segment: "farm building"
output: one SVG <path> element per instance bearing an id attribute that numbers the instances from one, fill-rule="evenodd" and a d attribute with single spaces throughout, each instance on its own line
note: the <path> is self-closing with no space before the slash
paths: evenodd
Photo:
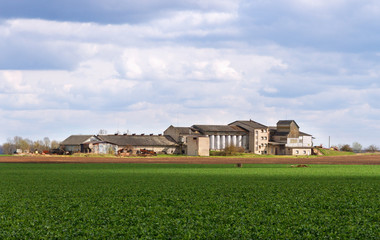
<path id="1" fill-rule="evenodd" d="M 98 141 L 97 137 L 93 135 L 72 135 L 66 139 L 62 142 L 60 144 L 60 148 L 64 150 L 66 152 L 70 153 L 70 154 L 78 152 L 90 152 L 89 146 L 91 142 Z"/>
<path id="2" fill-rule="evenodd" d="M 194 136 L 188 136 L 186 137 L 187 149 L 187 155 L 190 156 L 208 156 L 210 155 L 209 146 L 209 138 L 206 136 L 192 135 Z"/>
<path id="3" fill-rule="evenodd" d="M 61 143 L 61 148 L 70 153 L 82 152 L 83 153 L 90 153 L 105 154 L 112 153 L 116 154 L 123 149 L 130 150 L 136 153 L 141 149 L 150 150 L 159 153 L 165 153 L 169 154 L 178 153 L 178 145 L 170 136 L 154 135 L 134 135 L 120 135 L 116 134 L 114 135 L 73 135 L 69 137 Z"/>
<path id="4" fill-rule="evenodd" d="M 137 152 L 141 149 L 150 150 L 159 153 L 171 154 L 178 153 L 178 145 L 170 136 L 156 135 L 134 135 L 125 135 L 103 135 L 97 136 L 100 141 L 94 144 L 94 148 L 93 146 L 94 153 L 99 153 L 103 154 L 112 152 L 112 148 L 116 154 L 120 150 L 124 149 L 128 150 L 132 150 L 133 152 Z"/>
<path id="5" fill-rule="evenodd" d="M 313 145 L 311 135 L 301 132 L 297 123 L 293 120 L 279 120 L 276 127 L 269 127 L 251 120 L 245 120 L 243 121 L 236 121 L 226 125 L 194 125 L 190 127 L 177 127 L 171 126 L 163 133 L 170 136 L 177 141 L 187 154 L 189 154 L 189 146 L 186 141 L 187 137 L 191 137 L 192 135 L 201 136 L 207 136 L 209 139 L 209 150 L 221 150 L 230 145 L 241 147 L 247 152 L 252 152 L 256 154 L 292 155 L 311 155 L 311 149 Z"/>
<path id="6" fill-rule="evenodd" d="M 282 120 L 278 121 L 276 126 L 269 127 L 257 122 L 250 120 L 234 121 L 227 125 L 193 125 L 190 127 L 175 127 L 171 125 L 164 131 L 164 135 L 138 135 L 134 134 L 130 135 L 125 134 L 121 135 L 117 134 L 111 135 L 72 135 L 61 143 L 61 148 L 70 153 L 79 152 L 88 152 L 104 154 L 107 153 L 118 153 L 121 151 L 127 151 L 135 153 L 142 149 L 149 150 L 159 153 L 174 154 L 197 155 L 207 156 L 210 150 L 222 150 L 226 147 L 232 145 L 243 148 L 247 152 L 258 154 L 289 155 L 311 155 L 313 144 L 311 135 L 300 131 L 297 123 L 293 120 Z"/>
<path id="7" fill-rule="evenodd" d="M 312 136 L 306 133 L 299 131 L 299 127 L 297 123 L 293 120 L 279 120 L 276 127 L 270 127 L 270 136 L 269 149 L 270 147 L 269 153 L 276 155 L 311 155 L 311 148 L 313 147 Z"/>

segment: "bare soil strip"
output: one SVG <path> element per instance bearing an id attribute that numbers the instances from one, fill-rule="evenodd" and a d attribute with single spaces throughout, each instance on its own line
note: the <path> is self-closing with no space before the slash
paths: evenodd
<path id="1" fill-rule="evenodd" d="M 234 164 L 238 163 L 249 164 L 332 164 L 355 165 L 380 165 L 380 155 L 358 155 L 354 156 L 334 156 L 310 158 L 303 158 L 299 157 L 291 158 L 244 158 L 212 157 L 154 157 L 130 158 L 114 158 L 92 157 L 78 157 L 56 156 L 4 156 L 0 157 L 0 163 L 164 163 L 187 164 Z"/>

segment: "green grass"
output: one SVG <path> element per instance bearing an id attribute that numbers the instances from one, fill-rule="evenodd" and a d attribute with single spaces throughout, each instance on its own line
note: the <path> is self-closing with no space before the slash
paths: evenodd
<path id="1" fill-rule="evenodd" d="M 350 155 L 354 155 L 357 153 L 350 152 L 340 151 L 336 151 L 328 149 L 319 149 L 323 155 L 328 156 L 339 156 Z"/>
<path id="2" fill-rule="evenodd" d="M 287 165 L 253 165 L 245 164 L 242 169 L 230 165 L 121 164 L 0 164 L 0 239 L 70 239 L 74 238 L 91 239 L 139 239 L 319 239 L 323 238 L 364 239 L 380 239 L 380 166 L 313 165 L 309 168 L 291 168 Z"/>

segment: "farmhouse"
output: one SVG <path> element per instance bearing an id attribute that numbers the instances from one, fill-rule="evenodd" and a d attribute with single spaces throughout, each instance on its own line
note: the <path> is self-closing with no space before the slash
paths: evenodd
<path id="1" fill-rule="evenodd" d="M 313 144 L 311 135 L 300 131 L 297 123 L 293 120 L 282 120 L 278 121 L 276 126 L 267 126 L 251 120 L 239 120 L 226 125 L 193 125 L 190 127 L 176 127 L 171 125 L 164 131 L 164 135 L 143 135 L 145 134 L 138 135 L 134 134 L 130 135 L 125 134 L 121 135 L 117 134 L 111 135 L 73 135 L 69 137 L 61 143 L 61 148 L 70 153 L 79 152 L 87 152 L 103 154 L 108 153 L 118 153 L 125 150 L 135 153 L 142 149 L 149 150 L 160 153 L 194 155 L 208 156 L 210 150 L 219 151 L 224 149 L 225 147 L 233 145 L 237 147 L 241 147 L 244 151 L 259 154 L 288 155 L 311 155 Z"/>

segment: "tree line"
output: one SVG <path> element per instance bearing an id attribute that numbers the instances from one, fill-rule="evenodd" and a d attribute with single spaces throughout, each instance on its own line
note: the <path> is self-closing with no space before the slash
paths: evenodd
<path id="1" fill-rule="evenodd" d="M 370 145 L 366 148 L 362 148 L 364 147 L 360 144 L 361 143 L 355 142 L 351 145 L 347 144 L 341 144 L 336 147 L 337 148 L 341 151 L 352 152 L 358 153 L 363 152 L 373 152 L 371 153 L 377 152 L 379 151 L 379 147 L 375 145 Z"/>
<path id="2" fill-rule="evenodd" d="M 2 145 L 0 145 L 0 153 L 2 152 L 5 154 L 13 154 L 17 152 L 28 153 L 38 152 L 41 153 L 45 151 L 49 152 L 51 149 L 55 149 L 59 148 L 59 142 L 55 140 L 51 140 L 47 137 L 45 137 L 41 140 L 38 140 L 34 141 L 27 138 L 23 138 L 19 136 L 15 136 L 14 138 L 8 138 L 7 142 Z"/>

